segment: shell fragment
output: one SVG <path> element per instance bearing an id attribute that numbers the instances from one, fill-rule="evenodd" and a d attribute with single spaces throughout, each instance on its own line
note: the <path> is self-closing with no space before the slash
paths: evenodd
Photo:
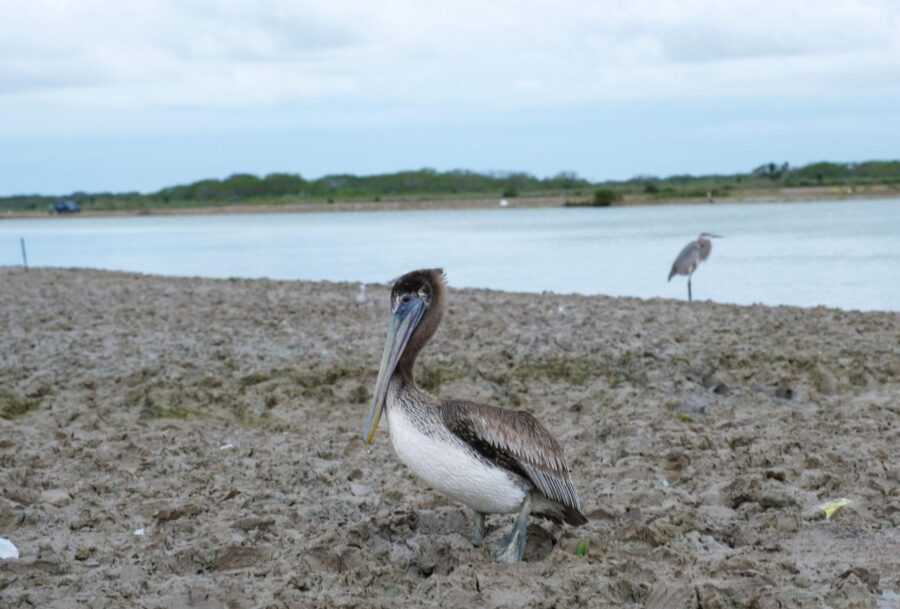
<path id="1" fill-rule="evenodd" d="M 19 552 L 15 545 L 8 539 L 0 537 L 0 560 L 14 560 L 19 558 Z"/>

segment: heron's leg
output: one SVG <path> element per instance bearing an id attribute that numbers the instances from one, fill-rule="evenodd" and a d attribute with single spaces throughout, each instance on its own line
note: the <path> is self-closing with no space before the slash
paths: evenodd
<path id="1" fill-rule="evenodd" d="M 475 512 L 475 531 L 473 543 L 476 547 L 482 546 L 484 541 L 485 527 L 485 514 L 481 512 Z"/>
<path id="2" fill-rule="evenodd" d="M 498 552 L 495 558 L 498 562 L 513 563 L 521 561 L 524 554 L 527 529 L 528 519 L 532 506 L 532 496 L 530 492 L 526 494 L 519 513 L 515 522 L 510 532 L 498 541 L 496 545 Z"/>
<path id="3" fill-rule="evenodd" d="M 688 287 L 688 291 L 689 301 L 690 303 L 692 301 L 691 282 L 691 276 L 689 275 L 687 287 Z"/>

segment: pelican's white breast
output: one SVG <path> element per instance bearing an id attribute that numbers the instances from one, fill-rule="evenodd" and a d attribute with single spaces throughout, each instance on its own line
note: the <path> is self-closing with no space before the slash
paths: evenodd
<path id="1" fill-rule="evenodd" d="M 431 487 L 479 512 L 488 513 L 510 513 L 518 511 L 525 496 L 525 491 L 505 469 L 490 464 L 476 456 L 466 444 L 446 430 L 439 430 L 427 433 L 415 425 L 413 420 L 400 403 L 393 385 L 387 396 L 387 415 L 391 441 L 400 460 Z"/>

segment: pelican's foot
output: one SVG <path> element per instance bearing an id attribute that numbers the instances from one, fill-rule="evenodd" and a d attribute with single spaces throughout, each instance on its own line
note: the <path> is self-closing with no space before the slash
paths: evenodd
<path id="1" fill-rule="evenodd" d="M 527 523 L 522 527 L 517 520 L 510 532 L 504 536 L 493 545 L 496 551 L 494 557 L 497 562 L 506 563 L 516 563 L 521 561 L 524 555 L 527 527 Z"/>
<path id="2" fill-rule="evenodd" d="M 473 546 L 480 547 L 484 544 L 485 528 L 485 514 L 480 512 L 476 512 L 475 517 L 475 532 L 473 540 Z"/>
<path id="3" fill-rule="evenodd" d="M 513 563 L 520 562 L 524 556 L 528 519 L 532 505 L 532 497 L 530 492 L 525 497 L 515 523 L 509 533 L 495 543 L 495 547 L 498 551 L 494 557 L 497 562 L 508 563 Z"/>

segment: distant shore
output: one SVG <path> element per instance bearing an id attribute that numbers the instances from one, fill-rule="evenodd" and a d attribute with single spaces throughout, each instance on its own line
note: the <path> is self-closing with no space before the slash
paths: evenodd
<path id="1" fill-rule="evenodd" d="M 591 192 L 574 193 L 522 195 L 505 199 L 499 196 L 445 197 L 409 196 L 378 200 L 366 199 L 328 202 L 310 201 L 289 201 L 282 203 L 257 203 L 247 202 L 200 206 L 140 207 L 112 210 L 84 210 L 76 214 L 55 215 L 39 211 L 0 211 L 0 219 L 60 217 L 97 217 L 244 214 L 273 213 L 302 213 L 463 209 L 520 208 L 591 207 Z M 900 198 L 900 189 L 879 185 L 853 188 L 823 187 L 804 187 L 755 190 L 732 193 L 726 197 L 685 197 L 659 198 L 646 195 L 627 195 L 622 200 L 612 203 L 609 207 L 656 205 L 677 205 L 731 203 L 745 204 L 869 199 L 876 198 Z"/>

